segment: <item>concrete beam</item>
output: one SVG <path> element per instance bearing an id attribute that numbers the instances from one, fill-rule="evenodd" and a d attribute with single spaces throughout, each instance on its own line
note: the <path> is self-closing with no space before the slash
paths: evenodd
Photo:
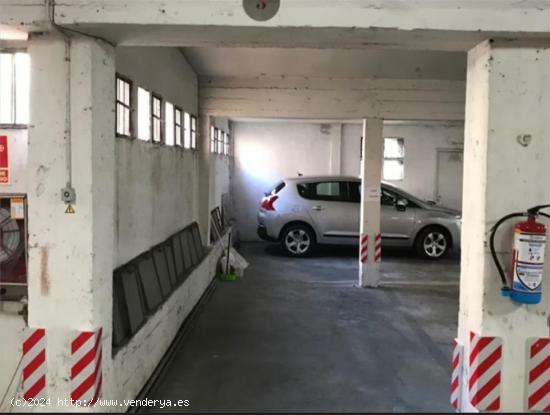
<path id="1" fill-rule="evenodd" d="M 200 78 L 200 110 L 216 115 L 234 117 L 300 118 L 321 119 L 357 119 L 367 117 L 407 120 L 463 120 L 465 84 L 460 81 L 404 80 L 388 80 L 305 78 L 258 77 L 254 78 Z"/>
<path id="2" fill-rule="evenodd" d="M 244 13 L 241 0 L 227 0 L 222 2 L 214 0 L 153 0 L 149 1 L 107 0 L 97 1 L 65 0 L 56 6 L 55 19 L 58 24 L 103 36 L 120 45 L 177 46 L 230 46 L 335 48 L 386 47 L 450 50 L 467 50 L 488 37 L 508 38 L 512 37 L 550 39 L 550 3 L 540 0 L 499 0 L 497 9 L 493 0 L 417 0 L 406 2 L 394 0 L 343 0 L 336 2 L 329 0 L 296 0 L 283 2 L 277 16 L 266 22 L 255 22 Z M 20 26 L 27 30 L 46 30 L 49 26 L 44 3 L 36 0 L 0 0 L 0 24 Z"/>

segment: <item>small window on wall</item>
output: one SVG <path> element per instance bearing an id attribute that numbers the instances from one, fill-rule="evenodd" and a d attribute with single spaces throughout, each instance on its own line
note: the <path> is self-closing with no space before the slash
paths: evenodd
<path id="1" fill-rule="evenodd" d="M 196 130 L 197 132 L 197 117 L 193 115 L 191 117 L 191 148 L 193 149 L 197 149 Z"/>
<path id="2" fill-rule="evenodd" d="M 226 135 L 224 131 L 220 130 L 218 138 L 218 151 L 217 149 L 218 154 L 224 154 L 224 149 L 225 137 Z"/>
<path id="3" fill-rule="evenodd" d="M 131 122 L 131 83 L 119 76 L 117 76 L 116 81 L 116 133 L 118 136 L 131 137 L 132 133 L 131 128 L 132 123 Z"/>
<path id="4" fill-rule="evenodd" d="M 177 107 L 175 108 L 174 117 L 175 140 L 175 144 L 180 147 L 182 144 L 182 112 L 180 108 Z"/>
<path id="5" fill-rule="evenodd" d="M 190 149 L 191 147 L 191 117 L 189 113 L 185 112 L 184 115 L 184 148 L 186 149 Z"/>
<path id="6" fill-rule="evenodd" d="M 29 118 L 29 98 L 30 76 L 30 61 L 28 53 L 0 53 L 0 124 L 20 125 L 24 125 L 28 124 Z"/>
<path id="7" fill-rule="evenodd" d="M 162 100 L 159 96 L 153 95 L 152 100 L 152 134 L 153 142 L 157 143 L 161 143 L 163 139 L 162 118 Z"/>
<path id="8" fill-rule="evenodd" d="M 224 146 L 224 153 L 225 155 L 229 155 L 230 135 L 226 133 L 225 135 Z"/>
<path id="9" fill-rule="evenodd" d="M 219 131 L 217 128 L 212 126 L 211 129 L 211 153 L 216 153 L 217 151 L 217 146 Z"/>
<path id="10" fill-rule="evenodd" d="M 174 146 L 175 142 L 175 133 L 174 110 L 174 105 L 169 102 L 165 102 L 165 136 L 166 134 L 165 141 L 166 145 L 170 146 Z"/>
<path id="11" fill-rule="evenodd" d="M 384 153 L 383 180 L 394 181 L 404 180 L 404 138 L 384 138 Z"/>
<path id="12" fill-rule="evenodd" d="M 150 141 L 151 137 L 151 96 L 150 92 L 138 86 L 138 139 L 145 141 Z"/>

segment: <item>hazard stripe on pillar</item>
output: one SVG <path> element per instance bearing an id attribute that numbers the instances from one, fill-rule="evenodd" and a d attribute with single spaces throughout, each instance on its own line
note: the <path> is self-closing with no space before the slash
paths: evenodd
<path id="1" fill-rule="evenodd" d="M 368 234 L 362 234 L 360 240 L 360 262 L 365 264 L 368 260 Z"/>
<path id="2" fill-rule="evenodd" d="M 531 411 L 537 411 L 550 412 L 550 338 L 532 338 L 527 340 L 527 369 L 528 373 L 527 380 L 527 409 Z"/>
<path id="3" fill-rule="evenodd" d="M 469 368 L 468 385 L 470 402 L 474 407 L 480 411 L 499 411 L 501 404 L 501 382 L 502 360 L 502 339 L 498 337 L 483 337 L 472 332 L 470 333 Z"/>
<path id="4" fill-rule="evenodd" d="M 450 390 L 451 394 L 450 402 L 452 407 L 457 410 L 461 410 L 461 399 L 462 377 L 463 355 L 463 346 L 459 344 L 458 340 L 455 338 L 453 342 L 452 369 L 451 386 Z"/>
<path id="5" fill-rule="evenodd" d="M 381 244 L 382 239 L 381 238 L 381 233 L 377 233 L 375 237 L 375 242 L 374 250 L 375 250 L 374 254 L 374 258 L 375 262 L 380 262 L 381 260 L 381 253 L 382 249 Z"/>
<path id="6" fill-rule="evenodd" d="M 95 331 L 84 331 L 76 333 L 71 344 L 71 354 L 72 358 L 71 375 L 71 399 L 75 401 L 80 401 L 82 404 L 91 405 L 97 402 L 101 395 L 102 379 L 102 328 Z"/>
<path id="7" fill-rule="evenodd" d="M 45 398 L 46 382 L 46 336 L 45 329 L 40 328 L 38 329 L 30 329 L 22 345 L 23 389 L 23 396 L 25 400 L 40 398 Z"/>

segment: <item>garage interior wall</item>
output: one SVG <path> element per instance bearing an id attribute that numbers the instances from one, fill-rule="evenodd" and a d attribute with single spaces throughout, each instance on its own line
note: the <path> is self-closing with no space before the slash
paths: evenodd
<path id="1" fill-rule="evenodd" d="M 117 164 L 117 233 L 117 265 L 121 265 L 194 221 L 198 221 L 199 201 L 198 195 L 199 167 L 198 152 L 126 138 L 116 138 Z M 112 388 L 114 397 L 130 399 L 134 398 L 151 374 L 177 332 L 180 325 L 201 297 L 213 277 L 218 253 L 214 249 L 207 258 L 171 296 L 167 301 L 134 337 L 114 357 L 112 369 Z M 191 114 L 198 115 L 198 87 L 196 74 L 178 49 L 170 48 L 129 48 L 116 49 L 116 71 L 132 81 L 135 92 L 138 86 L 143 87 Z M 212 191 L 214 200 L 220 199 L 221 191 L 228 191 L 228 164 L 227 157 L 218 156 L 215 163 L 211 163 L 210 177 L 218 184 Z M 219 128 L 228 128 L 227 120 L 218 120 Z M 208 145 L 208 141 L 197 137 L 198 145 Z"/>
<path id="2" fill-rule="evenodd" d="M 117 266 L 126 262 L 197 219 L 194 215 L 194 205 L 197 201 L 195 183 L 198 179 L 197 153 L 177 148 L 134 139 L 116 138 L 117 180 L 117 205 L 116 216 L 117 232 Z M 196 75 L 179 50 L 174 48 L 116 48 L 116 71 L 133 82 L 133 97 L 137 97 L 137 86 L 142 87 L 179 107 L 185 112 L 197 115 L 198 88 Z M 134 121 L 138 112 L 134 111 Z"/>
<path id="3" fill-rule="evenodd" d="M 210 210 L 222 205 L 222 196 L 230 192 L 230 183 L 231 157 L 221 154 L 211 154 L 212 159 L 211 168 L 211 176 L 212 180 L 210 202 Z M 231 126 L 229 119 L 221 117 L 212 117 L 211 125 L 230 135 L 232 141 Z M 230 145 L 230 155 L 231 155 L 231 143 Z"/>
<path id="4" fill-rule="evenodd" d="M 256 233 L 256 215 L 260 200 L 265 192 L 281 178 L 296 176 L 298 172 L 306 175 L 315 175 L 338 174 L 358 176 L 360 165 L 360 138 L 362 134 L 362 126 L 357 123 L 325 123 L 269 121 L 265 120 L 259 121 L 246 120 L 232 122 L 234 141 L 234 153 L 233 192 L 238 233 L 241 241 L 254 241 L 259 240 Z M 462 122 L 386 122 L 384 126 L 384 137 L 397 137 L 404 138 L 405 152 L 405 165 L 404 180 L 392 183 L 422 198 L 430 199 L 434 197 L 436 182 L 436 157 L 438 149 L 452 149 L 462 151 L 464 127 Z M 340 163 L 334 163 L 334 157 L 340 157 Z M 335 165 L 340 167 L 340 173 L 335 169 Z"/>

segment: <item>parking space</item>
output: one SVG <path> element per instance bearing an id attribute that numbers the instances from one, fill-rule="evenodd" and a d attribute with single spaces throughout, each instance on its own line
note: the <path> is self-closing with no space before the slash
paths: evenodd
<path id="1" fill-rule="evenodd" d="M 357 249 L 326 246 L 309 258 L 296 259 L 285 256 L 277 244 L 243 243 L 240 250 L 251 264 L 243 279 L 233 282 L 216 282 L 215 291 L 197 317 L 187 338 L 180 346 L 170 367 L 161 377 L 150 397 L 154 399 L 190 399 L 192 411 L 445 411 L 451 410 L 448 400 L 451 343 L 457 326 L 459 262 L 456 254 L 436 262 L 418 259 L 406 251 L 387 251 L 381 266 L 382 286 L 377 290 L 355 288 L 358 272 Z"/>

